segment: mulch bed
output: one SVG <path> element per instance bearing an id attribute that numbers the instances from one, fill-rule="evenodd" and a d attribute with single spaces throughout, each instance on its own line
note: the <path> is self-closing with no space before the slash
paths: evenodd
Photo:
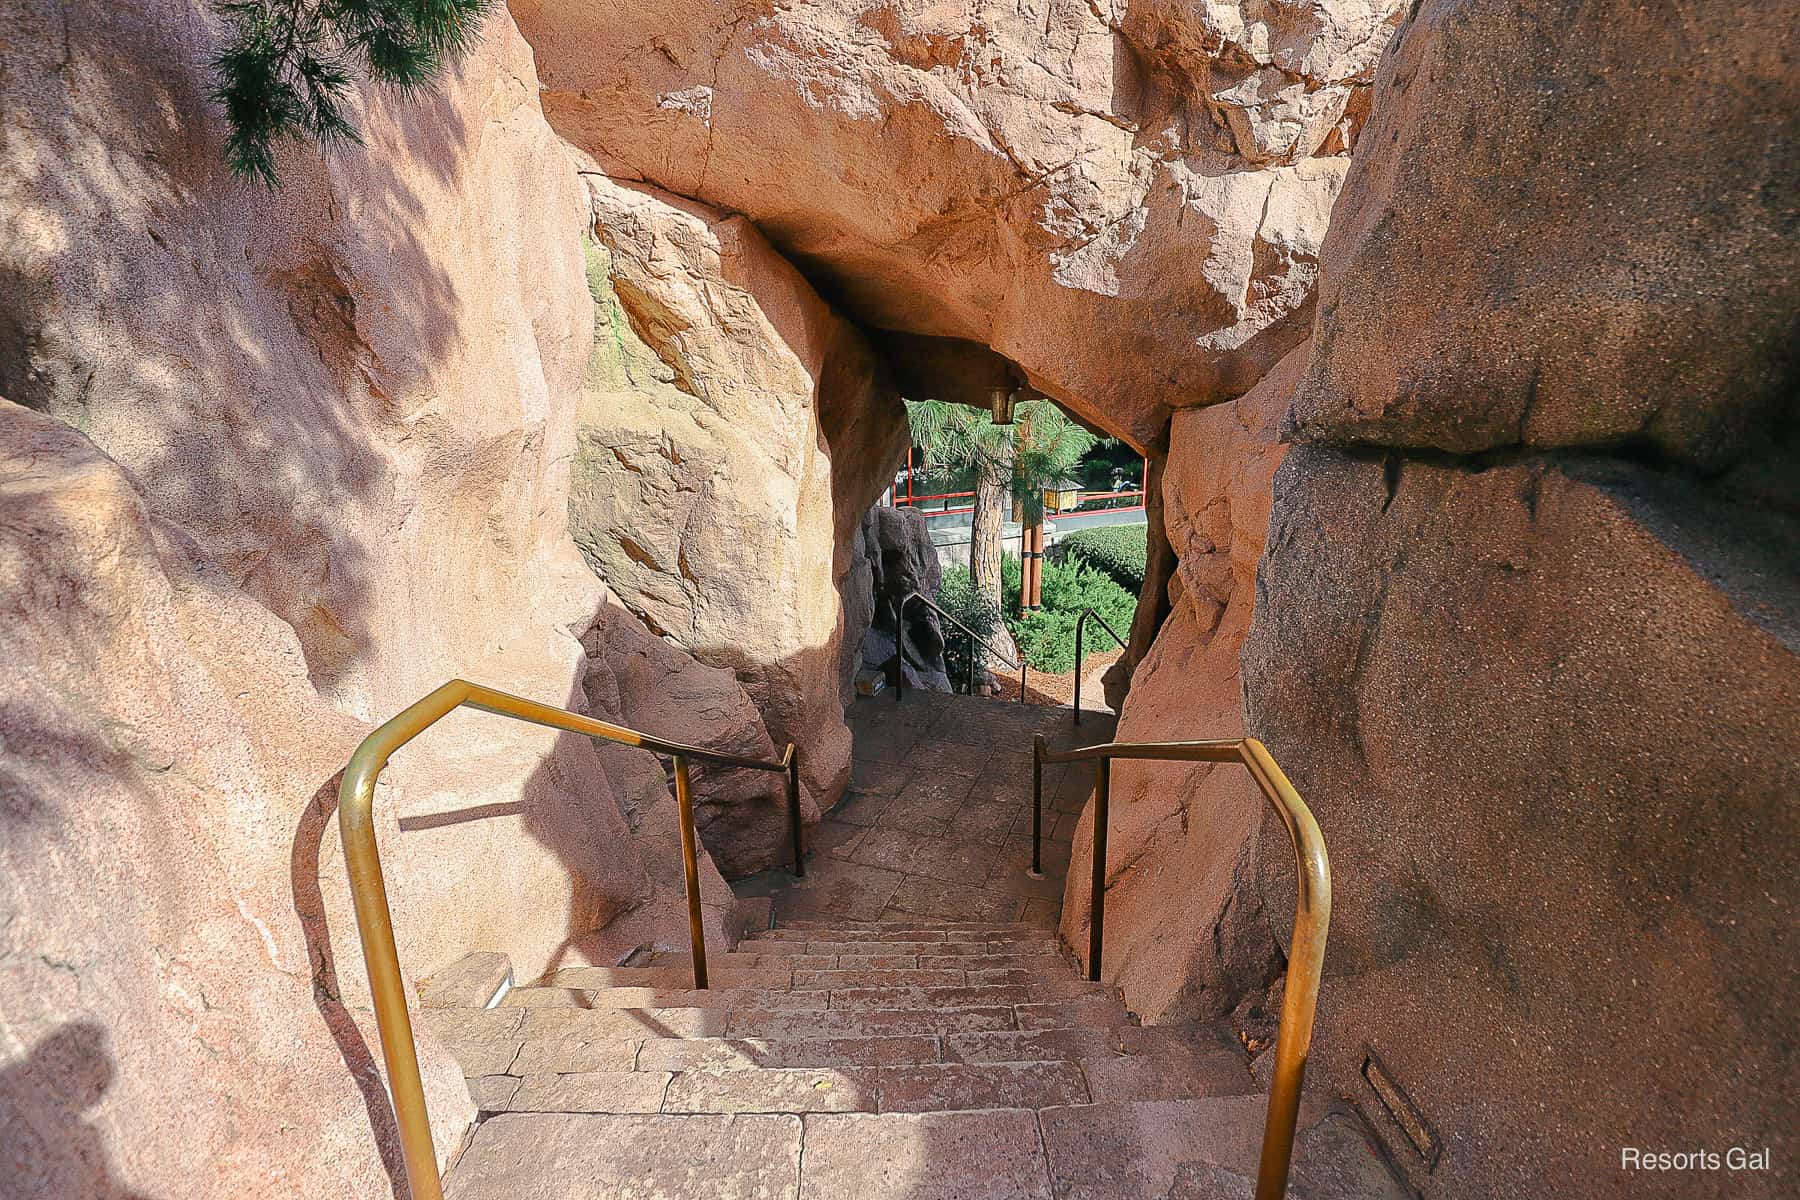
<path id="1" fill-rule="evenodd" d="M 1029 670 L 1027 676 L 1025 704 L 1068 707 L 1073 703 L 1076 672 L 1050 674 Z M 1094 671 L 1108 667 L 1118 659 L 1123 651 L 1115 646 L 1109 650 L 1089 654 L 1080 670 L 1084 672 L 1084 706 L 1097 705 L 1101 698 L 1098 694 L 1089 698 L 1086 677 Z M 1017 702 L 1019 695 L 1018 678 L 1015 673 L 996 673 L 999 689 L 999 698 Z"/>

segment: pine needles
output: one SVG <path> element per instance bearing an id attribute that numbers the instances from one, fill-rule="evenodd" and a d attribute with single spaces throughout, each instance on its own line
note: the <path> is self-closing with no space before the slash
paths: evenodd
<path id="1" fill-rule="evenodd" d="M 485 17 L 498 0 L 214 0 L 231 31 L 231 41 L 213 59 L 214 85 L 210 97 L 223 108 L 229 129 L 225 153 L 231 171 L 241 177 L 258 179 L 272 189 L 278 186 L 274 149 L 285 138 L 310 138 L 326 148 L 361 142 L 343 111 L 359 74 L 406 92 L 428 85 L 447 64 L 467 51 L 478 39 Z"/>

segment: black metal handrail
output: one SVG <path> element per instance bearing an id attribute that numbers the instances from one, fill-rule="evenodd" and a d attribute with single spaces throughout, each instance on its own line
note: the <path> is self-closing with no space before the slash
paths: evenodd
<path id="1" fill-rule="evenodd" d="M 1236 762 L 1245 768 L 1282 821 L 1295 851 L 1297 872 L 1296 905 L 1255 1200 L 1280 1200 L 1285 1194 L 1297 1124 L 1300 1095 L 1313 1030 L 1331 909 L 1331 881 L 1327 850 L 1317 821 L 1261 741 L 1253 738 L 1163 743 L 1109 743 L 1052 752 L 1041 734 L 1034 738 L 1033 869 L 1040 874 L 1042 764 L 1093 761 L 1096 765 L 1093 811 L 1088 979 L 1101 980 L 1111 764 L 1114 758 L 1196 762 Z"/>
<path id="2" fill-rule="evenodd" d="M 1128 650 L 1128 643 L 1098 613 L 1094 608 L 1088 606 L 1077 620 L 1075 642 L 1074 719 L 1074 723 L 1079 725 L 1081 718 L 1081 686 L 1085 665 L 1083 646 L 1085 624 L 1090 617 L 1096 620 L 1116 642 L 1121 649 Z"/>
<path id="3" fill-rule="evenodd" d="M 1025 703 L 1026 663 L 1023 655 L 1015 662 L 928 597 L 915 590 L 905 594 L 895 609 L 898 628 L 896 637 L 895 701 L 900 702 L 904 688 L 904 611 L 914 599 L 924 603 L 943 619 L 962 631 L 971 641 L 970 663 L 968 684 L 969 694 L 973 694 L 976 655 L 973 648 L 977 643 L 1011 668 L 1016 668 L 1020 673 L 1019 703 Z"/>

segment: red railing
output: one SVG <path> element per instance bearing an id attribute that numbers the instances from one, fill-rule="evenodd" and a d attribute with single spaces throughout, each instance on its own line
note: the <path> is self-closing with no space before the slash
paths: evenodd
<path id="1" fill-rule="evenodd" d="M 973 503 L 953 508 L 948 502 L 956 500 L 973 500 L 976 493 L 969 491 L 915 495 L 913 488 L 915 465 L 915 448 L 909 446 L 906 467 L 905 491 L 903 495 L 895 488 L 892 504 L 896 507 L 914 507 L 928 510 L 933 515 L 955 515 L 973 512 Z M 1062 511 L 1064 515 L 1103 511 L 1137 511 L 1144 507 L 1144 488 L 1102 492 L 1083 492 L 1077 506 Z M 936 508 L 929 508 L 927 503 L 933 501 L 946 502 Z M 1111 503 L 1121 499 L 1134 501 L 1127 504 Z M 1144 473 L 1147 478 L 1147 460 Z"/>

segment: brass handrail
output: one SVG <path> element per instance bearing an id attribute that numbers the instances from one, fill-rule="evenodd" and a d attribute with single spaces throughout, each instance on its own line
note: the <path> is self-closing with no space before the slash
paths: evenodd
<path id="1" fill-rule="evenodd" d="M 392 754 L 452 711 L 463 706 L 580 735 L 643 749 L 673 758 L 684 867 L 695 988 L 707 988 L 704 933 L 701 922 L 696 843 L 687 759 L 749 769 L 785 772 L 797 874 L 802 872 L 797 748 L 790 742 L 780 760 L 766 761 L 677 743 L 455 678 L 406 708 L 369 734 L 350 757 L 339 791 L 339 822 L 353 902 L 412 1200 L 442 1200 L 442 1190 L 372 816 L 376 780 Z"/>
<path id="2" fill-rule="evenodd" d="M 1122 649 L 1129 650 L 1127 642 L 1099 614 L 1094 608 L 1090 607 L 1084 609 L 1077 622 L 1075 637 L 1075 656 L 1076 660 L 1073 704 L 1074 712 L 1073 723 L 1079 725 L 1081 717 L 1081 706 L 1080 702 L 1082 677 L 1085 663 L 1083 651 L 1084 627 L 1088 619 L 1092 618 L 1098 622 Z"/>
<path id="3" fill-rule="evenodd" d="M 1116 758 L 1187 761 L 1237 762 L 1244 766 L 1281 818 L 1295 850 L 1298 879 L 1295 916 L 1276 1049 L 1276 1057 L 1255 1195 L 1256 1200 L 1279 1200 L 1285 1194 L 1298 1116 L 1300 1096 L 1312 1035 L 1330 916 L 1331 892 L 1328 852 L 1316 820 L 1261 741 L 1253 738 L 1161 743 L 1107 743 L 1052 753 L 1041 733 L 1034 738 L 1033 870 L 1040 873 L 1042 764 L 1094 760 L 1096 764 L 1090 904 L 1089 980 L 1100 980 L 1106 880 L 1105 864 L 1111 761 Z"/>
<path id="4" fill-rule="evenodd" d="M 1011 668 L 1016 667 L 1020 673 L 1019 703 L 1025 703 L 1026 663 L 1024 654 L 1016 663 L 958 619 L 950 614 L 928 597 L 915 590 L 908 593 L 902 598 L 895 610 L 900 626 L 896 639 L 895 702 L 900 702 L 904 688 L 904 664 L 902 658 L 904 650 L 901 640 L 904 636 L 904 614 L 906 606 L 916 599 L 924 603 L 942 618 L 964 632 L 971 641 L 970 694 L 973 694 L 974 659 L 973 644 L 979 644 Z"/>

